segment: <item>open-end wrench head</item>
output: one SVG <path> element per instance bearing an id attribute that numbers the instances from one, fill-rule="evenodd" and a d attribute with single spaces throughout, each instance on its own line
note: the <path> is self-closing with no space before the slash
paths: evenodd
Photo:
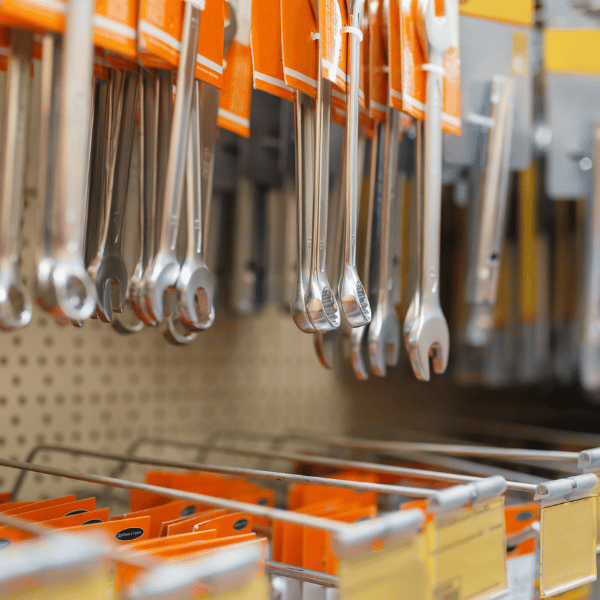
<path id="1" fill-rule="evenodd" d="M 371 308 L 364 288 L 359 277 L 355 266 L 349 266 L 343 270 L 339 285 L 339 296 L 344 313 L 351 327 L 360 327 L 368 324 L 371 320 Z"/>
<path id="2" fill-rule="evenodd" d="M 335 345 L 337 337 L 337 330 L 332 330 L 325 333 L 316 333 L 314 337 L 314 344 L 316 352 L 320 362 L 325 368 L 332 369 L 334 368 L 335 354 Z"/>
<path id="3" fill-rule="evenodd" d="M 204 261 L 197 259 L 193 262 L 186 259 L 181 268 L 177 285 L 179 296 L 179 306 L 181 317 L 181 321 L 184 326 L 193 330 L 206 329 L 206 323 L 210 318 L 211 312 L 214 316 L 213 300 L 214 288 L 212 275 Z"/>
<path id="4" fill-rule="evenodd" d="M 431 356 L 434 373 L 441 374 L 445 372 L 447 366 L 449 354 L 449 329 L 441 308 L 437 305 L 432 307 L 422 306 L 420 313 L 409 335 L 408 346 L 410 361 L 415 375 L 419 380 L 429 381 L 430 377 L 429 359 Z"/>
<path id="5" fill-rule="evenodd" d="M 322 333 L 338 328 L 340 324 L 340 314 L 338 305 L 333 293 L 328 285 L 322 285 L 317 276 L 309 279 L 305 299 L 308 315 L 315 331 Z"/>
<path id="6" fill-rule="evenodd" d="M 123 312 L 125 303 L 127 296 L 127 289 L 128 275 L 126 266 L 123 260 L 120 256 L 106 256 L 100 260 L 97 264 L 92 263 L 88 269 L 95 283 L 98 306 L 97 311 L 98 317 L 104 322 L 110 323 L 112 320 L 112 311 L 119 313 Z M 115 286 L 119 293 L 113 294 Z"/>
<path id="7" fill-rule="evenodd" d="M 195 332 L 191 332 L 182 326 L 178 316 L 170 315 L 165 318 L 166 323 L 163 332 L 163 337 L 171 344 L 177 346 L 185 346 L 190 344 L 196 339 L 198 334 Z M 178 329 L 183 328 L 183 332 Z"/>
<path id="8" fill-rule="evenodd" d="M 382 308 L 377 309 L 374 314 L 368 330 L 368 347 L 371 370 L 374 375 L 381 377 L 386 376 L 386 366 L 394 366 L 398 363 L 400 351 L 400 331 L 395 309 L 387 310 Z"/>
<path id="9" fill-rule="evenodd" d="M 164 294 L 175 289 L 179 277 L 180 269 L 180 264 L 175 256 L 167 256 L 159 252 L 155 257 L 148 270 L 148 277 L 145 283 L 144 289 L 146 306 L 149 316 L 157 322 L 161 322 L 166 315 L 165 311 Z"/>
<path id="10" fill-rule="evenodd" d="M 350 333 L 350 361 L 355 377 L 362 381 L 366 381 L 369 375 L 367 363 L 365 358 L 367 351 L 365 347 L 368 336 L 368 326 L 361 327 L 352 329 Z"/>
<path id="11" fill-rule="evenodd" d="M 129 302 L 134 313 L 143 324 L 150 327 L 155 327 L 158 323 L 148 313 L 145 300 L 145 296 L 143 280 L 143 268 L 141 262 L 138 262 L 133 271 L 129 284 Z"/>
<path id="12" fill-rule="evenodd" d="M 111 324 L 112 328 L 118 333 L 122 335 L 128 335 L 142 331 L 144 328 L 144 324 L 141 320 L 137 319 L 135 323 L 130 323 L 121 317 L 121 315 L 116 314 L 112 317 Z"/>
<path id="13" fill-rule="evenodd" d="M 28 294 L 18 276 L 14 273 L 6 272 L 0 274 L 0 329 L 7 331 L 11 331 L 27 326 L 31 320 L 32 316 L 32 305 Z"/>
<path id="14" fill-rule="evenodd" d="M 64 315 L 72 321 L 82 321 L 91 317 L 96 308 L 96 297 L 95 288 L 82 262 L 72 260 L 55 262 L 51 275 L 52 283 L 55 293 L 58 306 Z"/>
<path id="15" fill-rule="evenodd" d="M 415 292 L 407 310 L 403 326 L 403 335 L 404 343 L 408 352 L 408 341 L 410 332 L 414 325 L 417 315 L 417 309 L 419 302 L 419 292 L 418 288 Z"/>
<path id="16" fill-rule="evenodd" d="M 290 304 L 290 312 L 295 323 L 300 330 L 305 333 L 315 333 L 315 329 L 312 324 L 309 318 L 305 302 L 305 291 L 306 287 L 302 281 L 297 281 Z"/>

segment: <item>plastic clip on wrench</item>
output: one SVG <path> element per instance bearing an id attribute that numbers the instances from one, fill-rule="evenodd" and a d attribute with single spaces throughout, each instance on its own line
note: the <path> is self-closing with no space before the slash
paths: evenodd
<path id="1" fill-rule="evenodd" d="M 318 41 L 318 53 L 316 119 L 313 215 L 311 265 L 305 300 L 310 321 L 317 332 L 325 332 L 340 326 L 340 314 L 338 305 L 328 280 L 326 272 L 328 204 L 329 188 L 329 160 L 331 103 L 332 83 L 322 75 L 321 58 L 321 37 Z M 314 14 L 318 16 L 317 0 L 311 0 Z"/>
<path id="2" fill-rule="evenodd" d="M 500 266 L 500 255 L 505 227 L 505 220 L 508 201 L 508 187 L 513 121 L 514 99 L 514 81 L 508 78 L 497 76 L 492 79 L 490 116 L 493 121 L 488 136 L 486 169 L 483 179 L 483 185 L 475 224 L 477 233 L 469 276 L 467 301 L 472 305 L 467 328 L 467 339 L 471 345 L 480 346 L 487 344 L 493 324 L 493 311 L 497 296 Z"/>
<path id="3" fill-rule="evenodd" d="M 20 224 L 24 202 L 24 183 L 27 131 L 28 131 L 31 78 L 30 72 L 33 48 L 33 33 L 28 31 L 13 29 L 11 33 L 11 43 L 8 61 L 7 86 L 6 90 L 5 143 L 2 169 L 0 219 L 0 328 L 9 331 L 26 326 L 30 322 L 32 315 L 31 301 L 24 287 L 19 270 L 20 246 Z"/>
<path id="4" fill-rule="evenodd" d="M 388 107 L 385 128 L 384 163 L 383 168 L 383 188 L 381 218 L 381 232 L 377 302 L 368 331 L 368 343 L 371 369 L 374 374 L 382 377 L 386 375 L 386 366 L 395 366 L 399 360 L 400 342 L 400 330 L 394 303 L 394 290 L 398 273 L 393 264 L 394 244 L 393 237 L 399 229 L 399 224 L 391 222 L 398 212 L 395 208 L 398 198 L 396 183 L 398 168 L 398 154 L 399 114 L 395 109 Z"/>
<path id="5" fill-rule="evenodd" d="M 415 320 L 408 337 L 409 354 L 413 370 L 418 379 L 428 381 L 430 377 L 429 360 L 431 355 L 434 373 L 442 374 L 446 369 L 449 352 L 449 330 L 439 302 L 439 275 L 441 220 L 442 148 L 443 61 L 451 42 L 451 13 L 448 0 L 444 0 L 445 16 L 436 17 L 434 0 L 424 0 L 419 6 L 423 10 L 426 38 L 420 40 L 428 60 L 427 72 L 424 163 L 421 264 L 420 299 Z"/>
<path id="6" fill-rule="evenodd" d="M 88 186 L 90 128 L 92 104 L 91 100 L 93 68 L 93 30 L 94 0 L 80 0 L 67 3 L 66 29 L 63 39 L 64 48 L 61 78 L 62 89 L 60 102 L 58 132 L 58 160 L 57 187 L 55 199 L 55 233 L 53 243 L 54 264 L 50 276 L 59 309 L 65 317 L 74 321 L 84 320 L 92 315 L 96 307 L 95 289 L 84 264 L 85 245 L 84 241 Z"/>
<path id="7" fill-rule="evenodd" d="M 145 287 L 145 295 L 148 312 L 153 319 L 160 323 L 165 315 L 164 294 L 173 292 L 177 284 L 181 267 L 176 255 L 176 245 L 184 183 L 184 177 L 193 90 L 201 11 L 205 3 L 186 1 L 185 8 L 180 60 L 177 76 L 177 86 L 164 189 L 164 203 L 159 246 L 149 268 L 149 274 Z"/>
<path id="8" fill-rule="evenodd" d="M 358 274 L 356 259 L 358 212 L 358 200 L 359 196 L 358 183 L 359 179 L 358 174 L 363 165 L 358 165 L 358 130 L 360 74 L 360 45 L 362 37 L 361 24 L 365 0 L 349 0 L 348 7 L 351 20 L 349 29 L 349 76 L 347 100 L 345 175 L 345 196 L 346 214 L 344 228 L 344 262 L 339 282 L 339 298 L 346 318 L 351 327 L 363 326 L 371 321 L 371 310 L 367 296 Z"/>

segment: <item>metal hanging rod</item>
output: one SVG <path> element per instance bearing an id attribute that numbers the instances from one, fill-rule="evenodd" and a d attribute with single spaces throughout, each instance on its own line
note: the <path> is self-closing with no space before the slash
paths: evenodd
<path id="1" fill-rule="evenodd" d="M 338 577 L 316 571 L 272 561 L 265 561 L 265 571 L 270 574 L 274 575 L 278 575 L 304 582 L 315 584 L 330 588 L 338 588 Z"/>
<path id="2" fill-rule="evenodd" d="M 419 477 L 458 483 L 467 483 L 479 481 L 482 477 L 395 466 L 325 457 L 309 454 L 290 453 L 236 448 L 175 440 L 144 438 L 144 443 L 198 450 L 209 450 L 213 452 L 243 456 L 300 462 L 336 468 L 348 468 L 384 474 L 401 475 L 411 475 Z M 538 484 L 513 481 L 506 481 L 509 490 L 535 493 Z"/>
<path id="3" fill-rule="evenodd" d="M 374 492 L 379 494 L 398 495 L 420 498 L 428 498 L 436 495 L 438 491 L 430 489 L 372 483 L 311 476 L 235 467 L 219 466 L 193 462 L 168 460 L 164 459 L 143 457 L 133 457 L 110 453 L 93 451 L 78 448 L 61 446 L 40 446 L 35 450 L 57 452 L 75 455 L 147 465 L 217 473 L 235 476 L 240 476 L 294 483 L 303 483 L 313 485 L 320 485 L 353 490 L 359 492 Z"/>
<path id="4" fill-rule="evenodd" d="M 325 530 L 336 533 L 351 529 L 353 525 L 338 522 L 323 518 L 290 511 L 262 506 L 201 494 L 188 492 L 142 483 L 104 476 L 81 473 L 14 460 L 0 458 L 0 466 L 34 472 L 129 490 L 133 489 L 166 496 L 173 498 L 231 510 L 244 512 L 257 516 Z M 419 509 L 401 511 L 408 519 L 415 518 L 415 511 L 422 514 Z M 374 524 L 388 517 L 379 517 L 369 521 Z"/>

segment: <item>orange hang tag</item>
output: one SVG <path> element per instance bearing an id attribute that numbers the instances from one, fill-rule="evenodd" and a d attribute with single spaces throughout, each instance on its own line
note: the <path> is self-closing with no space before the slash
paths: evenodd
<path id="1" fill-rule="evenodd" d="M 345 93 L 347 89 L 347 36 L 344 30 L 349 24 L 348 14 L 345 0 L 319 0 L 320 5 L 319 26 L 319 33 L 321 37 L 321 64 L 323 77 L 329 80 Z"/>
<path id="2" fill-rule="evenodd" d="M 402 98 L 402 109 L 412 116 L 421 120 L 425 119 L 426 86 L 427 70 L 423 69 L 426 59 L 418 31 L 425 32 L 422 15 L 420 9 L 421 0 L 401 0 Z M 452 26 L 451 37 L 451 46 L 444 57 L 442 124 L 443 131 L 457 135 L 461 134 L 460 106 L 460 67 L 458 25 L 458 0 L 447 0 L 447 4 L 452 14 L 447 22 Z M 436 9 L 438 4 L 436 0 Z"/>
<path id="3" fill-rule="evenodd" d="M 293 102 L 295 98 L 295 91 L 285 83 L 283 61 L 281 21 L 281 5 L 279 1 L 267 0 L 253 0 L 252 4 L 251 27 L 251 44 L 254 87 Z"/>
<path id="4" fill-rule="evenodd" d="M 281 0 L 281 21 L 283 66 L 285 83 L 292 88 L 315 98 L 317 90 L 317 79 L 318 45 L 314 35 L 318 30 L 316 18 L 311 8 L 309 0 Z"/>
<path id="5" fill-rule="evenodd" d="M 369 92 L 370 98 L 370 116 L 378 122 L 385 122 L 386 118 L 386 110 L 388 94 L 388 79 L 385 49 L 383 35 L 384 16 L 383 9 L 383 0 L 370 0 L 368 3 L 369 7 L 370 49 L 369 72 L 370 88 Z"/>
<path id="6" fill-rule="evenodd" d="M 2 513 L 10 516 L 12 515 L 16 515 L 52 506 L 56 506 L 76 501 L 76 494 L 72 494 L 63 497 L 23 504 L 19 503 L 15 503 L 15 505 L 7 504 L 0 507 Z"/>
<path id="7" fill-rule="evenodd" d="M 225 17 L 226 10 L 228 15 L 227 3 L 223 0 L 205 0 L 205 7 L 200 18 L 199 38 L 195 77 L 218 88 L 222 88 L 223 84 L 224 34 Z"/>
<path id="8" fill-rule="evenodd" d="M 389 22 L 387 23 L 388 39 L 389 81 L 388 90 L 388 105 L 399 111 L 402 111 L 402 82 L 401 59 L 400 28 L 400 0 L 389 0 L 389 12 L 388 10 Z"/>
<path id="9" fill-rule="evenodd" d="M 84 525 L 85 526 L 109 521 L 109 508 L 102 508 L 74 515 L 70 515 L 45 521 L 43 523 L 44 527 L 60 528 L 64 528 Z"/>
<path id="10" fill-rule="evenodd" d="M 138 22 L 138 50 L 140 59 L 148 67 L 165 68 L 177 66 L 179 58 L 179 50 L 183 21 L 184 4 L 179 0 L 141 0 L 139 5 Z"/>
<path id="11" fill-rule="evenodd" d="M 94 40 L 95 44 L 132 61 L 137 58 L 137 33 L 138 11 L 137 0 L 96 0 L 94 23 Z"/>
<path id="12" fill-rule="evenodd" d="M 75 527 L 65 528 L 64 532 L 71 532 L 79 534 L 89 534 L 97 537 L 99 536 L 116 545 L 132 542 L 136 540 L 144 540 L 149 539 L 150 517 L 147 516 L 133 518 Z"/>
<path id="13" fill-rule="evenodd" d="M 244 137 L 250 137 L 250 112 L 252 89 L 252 59 L 250 45 L 251 0 L 238 0 L 233 4 L 237 23 L 236 35 L 227 52 L 223 77 L 223 87 L 219 102 L 218 119 L 218 126 Z"/>
<path id="14" fill-rule="evenodd" d="M 39 0 L 2 0 L 0 3 L 0 23 L 3 25 L 26 28 L 30 28 L 36 29 L 40 32 L 45 31 L 51 31 L 61 33 L 65 30 L 65 26 L 66 0 L 60 0 L 50 3 Z"/>

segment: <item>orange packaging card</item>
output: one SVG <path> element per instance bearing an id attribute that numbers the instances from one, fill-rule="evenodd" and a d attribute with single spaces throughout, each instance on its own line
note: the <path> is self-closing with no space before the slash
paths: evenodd
<path id="1" fill-rule="evenodd" d="M 151 523 L 149 533 L 149 538 L 154 538 L 159 536 L 163 522 L 172 520 L 178 518 L 191 516 L 197 512 L 204 509 L 204 505 L 198 505 L 182 500 L 177 500 L 170 503 L 147 509 L 126 514 L 124 518 L 130 518 L 148 515 L 151 519 Z"/>
<path id="2" fill-rule="evenodd" d="M 22 507 L 36 503 L 33 501 L 21 501 L 19 502 L 11 502 L 3 503 L 0 507 L 0 512 L 6 512 L 10 510 Z"/>
<path id="3" fill-rule="evenodd" d="M 345 0 L 319 0 L 320 6 L 320 15 L 319 30 L 321 38 L 321 63 L 323 76 L 336 85 L 342 92 L 346 92 L 347 86 L 347 36 L 342 29 L 349 24 L 346 4 Z"/>
<path id="4" fill-rule="evenodd" d="M 535 554 L 536 548 L 536 541 L 534 537 L 521 541 L 516 547 L 512 548 L 508 545 L 507 555 L 507 559 L 514 558 L 521 556 L 530 555 Z"/>
<path id="5" fill-rule="evenodd" d="M 215 529 L 211 529 L 172 536 L 157 538 L 137 542 L 133 542 L 127 547 L 131 551 L 137 551 L 148 550 L 156 548 L 186 544 L 192 542 L 202 541 L 217 538 L 217 533 Z"/>
<path id="6" fill-rule="evenodd" d="M 199 531 L 207 529 L 216 529 L 218 537 L 252 532 L 253 519 L 251 514 L 239 512 L 233 512 L 219 517 L 215 517 L 206 521 L 194 525 L 193 531 Z"/>
<path id="7" fill-rule="evenodd" d="M 137 12 L 138 4 L 137 0 L 96 0 L 94 25 L 94 40 L 97 45 L 131 60 L 135 60 L 137 56 L 137 29 L 138 17 Z"/>
<path id="8" fill-rule="evenodd" d="M 74 514 L 86 513 L 95 508 L 95 497 L 67 503 L 19 513 L 19 518 L 28 521 L 39 522 L 66 516 L 71 516 Z"/>
<path id="9" fill-rule="evenodd" d="M 223 65 L 224 27 L 225 19 L 224 0 L 205 0 L 205 7 L 201 14 L 197 60 L 195 74 L 197 78 L 216 87 L 221 88 L 223 84 Z"/>
<path id="10" fill-rule="evenodd" d="M 94 535 L 98 535 L 115 544 L 120 544 L 129 543 L 135 540 L 140 540 L 149 539 L 149 531 L 151 519 L 148 515 L 134 518 L 89 525 L 85 526 L 67 528 L 63 531 L 69 531 Z"/>
<path id="11" fill-rule="evenodd" d="M 27 531 L 21 529 L 5 526 L 0 528 L 0 556 L 2 551 L 10 547 L 15 543 L 32 539 L 36 537 L 35 535 Z"/>
<path id="12" fill-rule="evenodd" d="M 71 494 L 63 497 L 47 500 L 30 503 L 16 507 L 8 508 L 11 505 L 7 504 L 0 507 L 0 510 L 7 515 L 16 515 L 33 510 L 64 504 L 69 502 L 73 502 L 77 499 L 75 494 Z"/>
<path id="13" fill-rule="evenodd" d="M 147 551 L 147 554 L 158 557 L 165 558 L 172 558 L 197 553 L 216 548 L 248 541 L 256 539 L 256 534 L 252 533 L 223 537 L 186 544 L 157 548 Z"/>
<path id="14" fill-rule="evenodd" d="M 252 90 L 252 60 L 250 44 L 251 0 L 238 0 L 236 13 L 237 27 L 234 41 L 230 45 L 225 61 L 225 67 L 223 77 L 223 87 L 219 102 L 218 121 L 219 126 L 244 137 L 250 137 L 250 113 Z"/>
<path id="15" fill-rule="evenodd" d="M 139 5 L 138 20 L 138 50 L 140 58 L 146 66 L 151 67 L 165 68 L 166 65 L 177 66 L 179 59 L 179 51 L 183 22 L 184 3 L 179 0 L 141 0 Z"/>
<path id="16" fill-rule="evenodd" d="M 540 519 L 540 506 L 538 502 L 530 502 L 532 503 L 505 506 L 505 522 L 506 534 L 509 536 L 518 533 Z"/>
<path id="17" fill-rule="evenodd" d="M 388 79 L 385 48 L 383 34 L 384 17 L 383 6 L 383 0 L 369 0 L 370 52 L 369 70 L 370 80 L 370 116 L 380 122 L 385 122 L 386 118 L 386 108 L 388 96 Z"/>
<path id="18" fill-rule="evenodd" d="M 388 105 L 399 111 L 402 111 L 402 82 L 401 59 L 400 28 L 400 0 L 389 0 L 389 21 L 387 25 L 388 37 L 389 82 L 388 89 Z"/>
<path id="19" fill-rule="evenodd" d="M 180 490 L 207 494 L 212 496 L 227 497 L 243 493 L 248 493 L 261 489 L 258 485 L 247 480 L 240 478 L 226 477 L 218 474 L 198 472 L 191 473 L 185 472 L 154 471 L 146 474 L 145 479 L 146 483 Z"/>
<path id="20" fill-rule="evenodd" d="M 10 502 L 12 496 L 12 492 L 9 492 L 5 493 L 1 493 L 0 496 L 0 504 L 4 504 Z"/>
<path id="21" fill-rule="evenodd" d="M 210 519 L 230 513 L 227 509 L 215 509 L 213 510 L 206 511 L 194 515 L 194 516 L 184 519 L 177 520 L 171 523 L 166 523 L 166 535 L 169 536 L 192 532 L 194 525 L 208 521 Z M 162 535 L 162 529 L 161 531 L 161 537 Z"/>
<path id="22" fill-rule="evenodd" d="M 19 22 L 23 28 L 34 28 L 40 31 L 46 31 L 63 32 L 65 27 L 66 0 L 57 0 L 51 3 L 45 2 L 38 0 L 2 0 L 0 4 L 1 10 L 0 21 L 3 24 L 18 26 Z M 12 19 L 13 23 L 9 23 Z"/>
<path id="23" fill-rule="evenodd" d="M 253 0 L 252 4 L 251 27 L 251 45 L 254 87 L 291 101 L 295 100 L 295 91 L 285 83 L 283 60 L 281 21 L 281 6 L 279 1 L 267 0 Z"/>
<path id="24" fill-rule="evenodd" d="M 291 87 L 315 98 L 317 90 L 317 69 L 318 59 L 317 54 L 318 48 L 317 41 L 312 36 L 319 31 L 315 16 L 311 8 L 309 0 L 281 0 L 281 26 L 284 76 L 286 84 Z"/>
<path id="25" fill-rule="evenodd" d="M 86 526 L 106 522 L 109 520 L 109 508 L 103 508 L 75 515 L 67 516 L 44 521 L 43 525 L 47 527 L 60 528 L 64 528 L 78 526 Z"/>
<path id="26" fill-rule="evenodd" d="M 418 0 L 401 0 L 402 92 L 402 109 L 412 116 L 421 120 L 425 119 L 426 85 L 427 71 L 421 67 L 426 61 L 418 31 L 424 32 L 423 16 L 420 12 L 421 4 Z M 461 134 L 460 107 L 460 64 L 458 42 L 458 0 L 448 0 L 447 4 L 453 12 L 450 22 L 454 24 L 451 35 L 452 39 L 451 46 L 445 56 L 444 61 L 442 124 L 444 131 L 457 135 Z"/>

